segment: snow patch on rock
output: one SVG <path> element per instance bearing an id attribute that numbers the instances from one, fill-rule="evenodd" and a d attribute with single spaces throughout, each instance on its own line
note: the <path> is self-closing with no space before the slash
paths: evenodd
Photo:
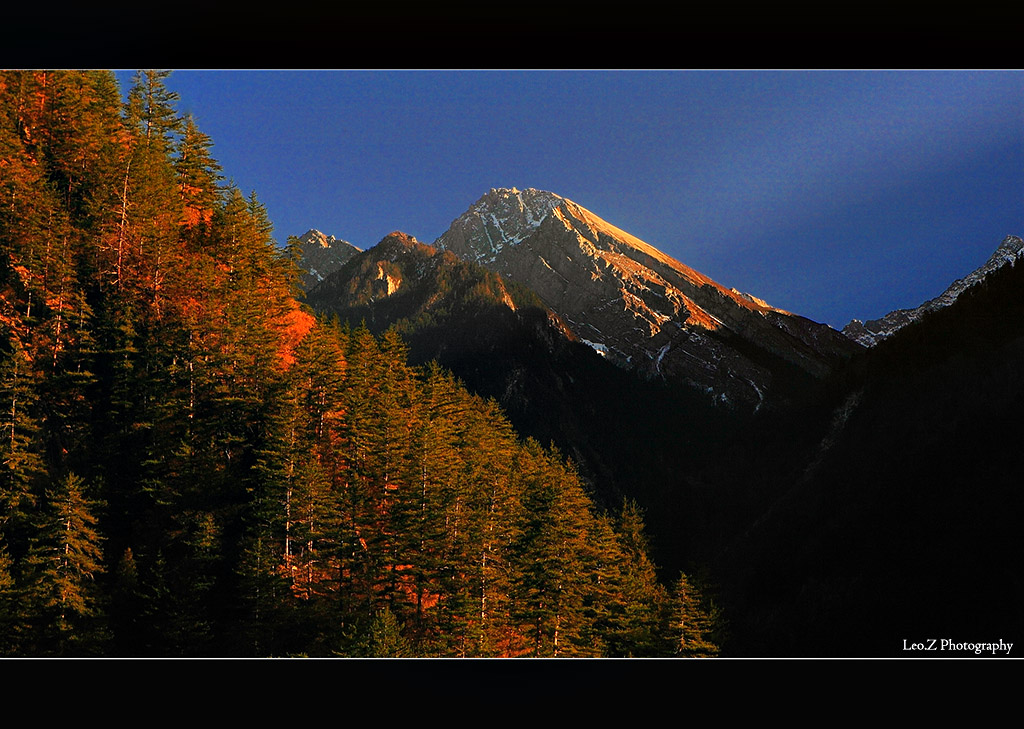
<path id="1" fill-rule="evenodd" d="M 581 341 L 592 348 L 600 355 L 603 357 L 609 356 L 610 352 L 607 346 L 601 343 L 597 343 L 586 339 L 582 339 Z"/>

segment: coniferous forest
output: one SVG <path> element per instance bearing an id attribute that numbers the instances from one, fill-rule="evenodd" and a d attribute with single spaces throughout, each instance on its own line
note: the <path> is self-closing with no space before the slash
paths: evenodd
<path id="1" fill-rule="evenodd" d="M 298 299 L 298 268 L 273 238 L 269 214 L 257 196 L 227 184 L 207 138 L 192 119 L 179 114 L 162 72 L 139 72 L 125 102 L 113 74 L 99 71 L 8 71 L 0 74 L 0 475 L 0 656 L 709 656 L 719 653 L 721 619 L 693 579 L 659 581 L 648 551 L 641 511 L 629 501 L 613 512 L 596 508 L 570 462 L 555 449 L 519 437 L 495 403 L 469 393 L 451 374 L 434 365 L 410 367 L 401 336 L 316 318 Z"/>

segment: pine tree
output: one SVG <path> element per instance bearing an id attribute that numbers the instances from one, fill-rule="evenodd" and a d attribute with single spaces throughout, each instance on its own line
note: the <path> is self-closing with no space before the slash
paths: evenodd
<path id="1" fill-rule="evenodd" d="M 467 411 L 463 460 L 464 464 L 462 496 L 466 514 L 462 521 L 463 537 L 460 549 L 467 590 L 466 607 L 473 610 L 469 622 L 471 643 L 467 655 L 495 655 L 509 651 L 509 627 L 511 619 L 511 597 L 514 560 L 513 545 L 518 539 L 522 523 L 521 482 L 516 476 L 518 444 L 513 430 L 495 401 L 477 401 L 475 408 Z"/>
<path id="2" fill-rule="evenodd" d="M 126 118 L 128 123 L 142 139 L 145 147 L 154 150 L 165 157 L 172 148 L 177 135 L 181 129 L 181 122 L 177 115 L 175 104 L 181 99 L 178 94 L 167 89 L 165 81 L 170 75 L 171 71 L 141 70 L 136 72 L 128 97 L 126 112 Z"/>
<path id="3" fill-rule="evenodd" d="M 190 229 L 199 226 L 209 226 L 220 196 L 221 168 L 211 155 L 212 140 L 198 129 L 193 117 L 190 113 L 185 117 L 182 135 L 177 145 L 177 154 L 174 161 L 174 167 L 179 191 L 184 204 L 184 216 L 182 222 L 185 227 Z"/>
<path id="4" fill-rule="evenodd" d="M 179 252 L 175 245 L 179 223 L 183 217 L 183 204 L 175 186 L 171 155 L 182 125 L 174 107 L 179 95 L 166 89 L 165 81 L 171 72 L 150 70 L 137 72 L 125 109 L 125 122 L 130 134 L 131 157 L 126 158 L 114 270 L 117 286 L 131 285 L 146 294 L 154 315 L 160 316 L 163 303 L 165 278 L 180 262 Z"/>
<path id="5" fill-rule="evenodd" d="M 18 643 L 16 633 L 18 627 L 18 594 L 12 570 L 13 562 L 8 553 L 4 543 L 0 540 L 0 656 L 7 656 L 12 655 L 16 652 Z"/>
<path id="6" fill-rule="evenodd" d="M 652 657 L 669 653 L 669 645 L 661 628 L 668 605 L 668 596 L 664 587 L 658 582 L 656 568 L 649 555 L 649 544 L 645 532 L 642 511 L 633 500 L 624 500 L 617 522 L 616 537 L 618 544 L 617 575 L 614 614 L 609 616 L 609 654 L 630 657 Z"/>
<path id="7" fill-rule="evenodd" d="M 375 613 L 365 633 L 356 643 L 354 651 L 355 655 L 373 658 L 397 658 L 410 657 L 414 655 L 413 648 L 409 640 L 404 637 L 401 623 L 395 615 L 386 607 Z"/>
<path id="8" fill-rule="evenodd" d="M 345 338 L 345 385 L 340 397 L 340 409 L 345 415 L 338 424 L 337 464 L 333 471 L 333 486 L 335 522 L 332 526 L 334 544 L 339 556 L 339 572 L 346 587 L 339 595 L 345 601 L 347 614 L 370 616 L 378 608 L 376 590 L 381 580 L 383 557 L 375 542 L 380 529 L 380 497 L 384 489 L 380 487 L 375 456 L 379 430 L 373 407 L 379 388 L 379 351 L 377 342 L 364 324 Z"/>
<path id="9" fill-rule="evenodd" d="M 278 543 L 273 537 L 268 521 L 248 524 L 248 532 L 242 543 L 242 552 L 237 569 L 239 581 L 239 618 L 233 632 L 233 644 L 236 648 L 233 654 L 257 657 L 274 656 L 296 651 L 295 626 L 298 620 L 294 607 L 295 600 L 288 581 L 280 572 L 281 558 Z M 263 504 L 256 504 L 256 510 L 260 510 Z"/>
<path id="10" fill-rule="evenodd" d="M 443 633 L 440 614 L 447 607 L 441 604 L 443 575 L 451 566 L 447 544 L 446 522 L 454 500 L 463 465 L 458 442 L 460 427 L 464 421 L 467 397 L 458 390 L 455 379 L 432 362 L 425 373 L 420 400 L 421 413 L 412 439 L 415 453 L 414 472 L 410 478 L 408 498 L 403 502 L 405 508 L 398 514 L 397 531 L 407 537 L 403 552 L 409 564 L 407 572 L 412 592 L 409 623 L 421 645 L 433 645 L 443 651 Z"/>
<path id="11" fill-rule="evenodd" d="M 523 465 L 527 488 L 523 503 L 527 513 L 526 523 L 518 547 L 518 569 L 521 575 L 517 607 L 533 656 L 600 656 L 606 648 L 595 632 L 596 616 L 587 607 L 601 594 L 596 583 L 600 562 L 599 541 L 590 501 L 583 492 L 575 472 L 563 464 L 557 450 L 547 454 L 535 441 L 528 440 Z"/>
<path id="12" fill-rule="evenodd" d="M 328 536 L 328 511 L 330 503 L 328 465 L 323 462 L 329 455 L 328 419 L 336 402 L 339 373 L 317 332 L 311 332 L 297 348 L 295 362 L 279 381 L 279 386 L 270 393 L 263 444 L 257 459 L 259 512 L 253 516 L 263 527 L 260 531 L 264 540 L 274 545 L 276 567 L 289 575 L 293 588 L 308 595 L 322 591 L 320 570 L 324 568 L 330 551 L 323 542 Z"/>
<path id="13" fill-rule="evenodd" d="M 685 574 L 681 573 L 673 588 L 673 615 L 671 629 L 675 639 L 675 655 L 682 657 L 713 657 L 719 654 L 720 648 L 716 643 L 716 634 L 721 628 L 721 616 L 719 610 L 707 601 L 700 587 Z"/>
<path id="14" fill-rule="evenodd" d="M 373 421 L 368 442 L 368 470 L 379 514 L 373 547 L 380 556 L 380 588 L 386 597 L 387 606 L 400 619 L 405 619 L 412 603 L 407 592 L 405 572 L 417 562 L 414 544 L 410 543 L 405 523 L 408 511 L 415 508 L 418 498 L 413 436 L 418 427 L 419 410 L 415 405 L 419 395 L 417 382 L 407 362 L 407 349 L 395 330 L 388 330 L 380 339 L 376 396 L 370 405 Z"/>
<path id="15" fill-rule="evenodd" d="M 36 504 L 36 485 L 45 475 L 45 465 L 42 453 L 39 424 L 36 417 L 37 381 L 26 354 L 15 340 L 15 349 L 0 361 L 0 394 L 3 404 L 1 427 L 0 454 L 4 455 L 0 463 L 0 534 L 12 535 L 16 531 L 23 533 L 28 531 L 29 518 Z"/>
<path id="16" fill-rule="evenodd" d="M 126 548 L 117 564 L 111 595 L 109 614 L 112 637 L 112 647 L 115 654 L 121 656 L 131 656 L 138 655 L 144 638 L 141 627 L 144 601 L 138 566 L 131 548 Z"/>
<path id="17" fill-rule="evenodd" d="M 96 620 L 101 616 L 100 599 L 95 580 L 103 572 L 101 544 L 102 538 L 97 529 L 96 504 L 87 497 L 83 481 L 72 472 L 59 482 L 59 486 L 47 492 L 47 503 L 40 520 L 38 535 L 34 538 L 26 560 L 29 582 L 26 604 L 38 647 L 43 650 L 55 649 L 59 653 L 73 654 L 95 650 L 98 633 Z"/>

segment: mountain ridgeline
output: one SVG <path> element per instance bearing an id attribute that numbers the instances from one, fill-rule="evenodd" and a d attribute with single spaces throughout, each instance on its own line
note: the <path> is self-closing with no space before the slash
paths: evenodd
<path id="1" fill-rule="evenodd" d="M 327 273 L 331 257 L 304 256 L 301 242 L 284 251 L 274 243 L 267 211 L 257 198 L 224 183 L 208 137 L 178 111 L 164 72 L 139 72 L 124 102 L 112 73 L 8 71 L 0 73 L 0 451 L 0 656 L 708 656 L 719 652 L 717 612 L 689 576 L 658 582 L 640 510 L 628 500 L 602 510 L 589 499 L 575 470 L 559 452 L 518 435 L 495 403 L 473 394 L 440 367 L 413 367 L 400 336 L 318 320 L 296 300 L 301 278 L 296 259 Z M 322 235 L 310 235 L 306 245 L 365 261 L 356 249 Z M 489 293 L 504 291 L 513 305 L 530 307 L 531 296 L 492 277 L 480 283 Z M 357 297 L 394 293 L 394 270 L 370 266 L 379 279 Z"/>
<path id="2" fill-rule="evenodd" d="M 969 275 L 955 281 L 939 296 L 909 310 L 897 310 L 889 313 L 880 319 L 864 322 L 853 320 L 843 328 L 843 334 L 865 346 L 873 346 L 891 336 L 907 325 L 917 321 L 927 314 L 952 305 L 962 293 L 986 279 L 989 275 L 1007 264 L 1014 265 L 1024 254 L 1024 241 L 1019 237 L 1011 235 L 1006 237 L 986 262 Z"/>

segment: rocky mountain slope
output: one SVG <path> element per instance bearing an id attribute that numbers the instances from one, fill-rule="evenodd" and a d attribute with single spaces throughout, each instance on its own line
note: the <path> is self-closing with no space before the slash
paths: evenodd
<path id="1" fill-rule="evenodd" d="M 311 229 L 298 238 L 300 255 L 297 261 L 302 272 L 300 280 L 304 291 L 309 291 L 361 250 L 350 243 L 325 234 L 315 229 Z"/>
<path id="2" fill-rule="evenodd" d="M 820 378 L 860 347 L 830 328 L 774 307 L 761 300 L 719 284 L 569 200 L 549 192 L 530 189 L 492 189 L 458 218 L 434 245 L 526 285 L 567 322 L 574 333 L 602 355 L 648 376 L 689 383 L 709 392 L 722 402 L 758 407 L 770 395 L 779 396 L 807 378 Z"/>
<path id="3" fill-rule="evenodd" d="M 1024 257 L 1024 242 L 1020 237 L 1010 235 L 1005 238 L 985 264 L 963 278 L 956 280 L 939 296 L 924 303 L 913 309 L 904 309 L 893 311 L 881 318 L 865 322 L 855 319 L 845 326 L 842 331 L 844 335 L 864 346 L 871 347 L 888 338 L 907 325 L 919 320 L 926 314 L 949 306 L 955 302 L 963 292 L 984 280 L 995 271 Z"/>

